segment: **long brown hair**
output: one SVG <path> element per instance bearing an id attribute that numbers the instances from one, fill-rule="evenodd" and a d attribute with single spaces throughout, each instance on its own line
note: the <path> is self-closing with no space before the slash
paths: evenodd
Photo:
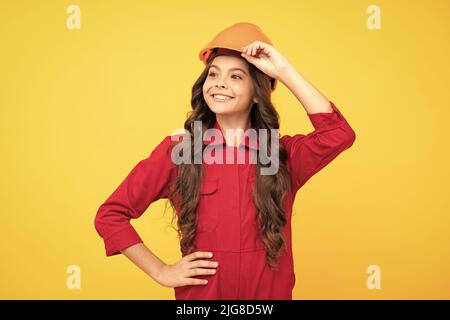
<path id="1" fill-rule="evenodd" d="M 172 182 L 168 198 L 173 209 L 178 207 L 179 213 L 177 223 L 177 230 L 183 255 L 191 253 L 195 251 L 194 239 L 196 234 L 196 212 L 200 196 L 200 187 L 203 176 L 202 164 L 195 164 L 193 160 L 196 153 L 204 150 L 194 150 L 194 121 L 202 121 L 202 135 L 206 129 L 214 127 L 215 115 L 210 109 L 204 99 L 202 88 L 208 74 L 210 66 L 213 60 L 220 53 L 214 52 L 210 57 L 203 71 L 192 87 L 191 109 L 184 124 L 186 133 L 191 135 L 190 144 L 192 160 L 190 164 L 178 164 L 178 175 Z M 277 268 L 277 257 L 281 255 L 286 247 L 285 240 L 281 231 L 287 221 L 283 206 L 284 199 L 290 188 L 290 178 L 286 167 L 287 153 L 280 142 L 279 147 L 279 169 L 275 175 L 260 175 L 261 167 L 270 166 L 261 164 L 258 157 L 255 165 L 256 173 L 256 185 L 253 191 L 253 200 L 258 212 L 258 232 L 265 245 L 267 262 L 271 268 Z M 249 65 L 249 71 L 255 90 L 258 103 L 253 103 L 250 115 L 252 125 L 256 130 L 261 129 L 279 129 L 279 116 L 271 101 L 271 78 L 240 56 Z M 271 136 L 269 133 L 267 151 L 270 156 Z M 172 221 L 176 218 L 175 214 Z"/>

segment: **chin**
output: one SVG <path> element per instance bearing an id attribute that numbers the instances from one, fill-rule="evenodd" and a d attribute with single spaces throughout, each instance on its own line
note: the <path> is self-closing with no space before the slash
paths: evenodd
<path id="1" fill-rule="evenodd" d="M 212 112 L 214 112 L 217 116 L 217 114 L 222 115 L 233 114 L 233 111 L 231 110 L 225 110 L 222 108 L 212 107 L 214 108 L 210 108 Z"/>
<path id="2" fill-rule="evenodd" d="M 235 112 L 235 108 L 234 108 L 231 106 L 222 105 L 212 104 L 213 105 L 208 105 L 211 111 L 212 111 L 216 114 L 231 114 Z"/>

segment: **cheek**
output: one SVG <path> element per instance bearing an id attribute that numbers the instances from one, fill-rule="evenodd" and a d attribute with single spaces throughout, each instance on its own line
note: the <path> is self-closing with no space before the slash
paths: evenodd
<path id="1" fill-rule="evenodd" d="M 233 90 L 240 95 L 245 96 L 250 96 L 252 91 L 252 88 L 247 81 L 242 81 L 241 79 L 241 81 L 233 83 L 232 86 L 233 86 Z"/>
<path id="2" fill-rule="evenodd" d="M 203 94 L 206 96 L 207 95 L 209 90 L 213 87 L 213 83 L 212 85 L 211 81 L 205 80 L 205 81 L 202 88 Z"/>
<path id="3" fill-rule="evenodd" d="M 207 88 L 207 83 L 205 82 L 202 88 L 203 94 L 206 94 L 207 92 L 208 86 Z"/>
<path id="4" fill-rule="evenodd" d="M 249 89 L 241 86 L 234 89 L 235 94 L 241 101 L 246 103 L 252 99 L 251 91 L 247 90 Z"/>

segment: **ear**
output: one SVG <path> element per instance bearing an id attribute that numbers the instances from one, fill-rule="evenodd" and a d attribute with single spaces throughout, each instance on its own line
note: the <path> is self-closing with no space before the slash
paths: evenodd
<path id="1" fill-rule="evenodd" d="M 256 98 L 253 99 L 254 103 L 258 103 L 258 99 Z"/>

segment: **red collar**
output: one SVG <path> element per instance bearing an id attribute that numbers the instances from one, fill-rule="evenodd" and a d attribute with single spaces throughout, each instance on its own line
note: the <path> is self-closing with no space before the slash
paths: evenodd
<path id="1" fill-rule="evenodd" d="M 207 145 L 225 145 L 226 143 L 222 130 L 217 120 L 215 120 L 215 124 L 214 122 L 213 128 L 221 130 L 220 131 L 220 137 L 221 138 L 217 139 L 211 137 L 211 139 L 208 137 L 203 143 Z M 256 139 L 256 141 L 250 141 L 247 131 L 252 128 L 256 130 L 258 129 L 254 128 L 252 123 L 248 126 L 244 132 L 244 137 L 243 141 L 239 147 L 242 145 L 246 146 L 246 147 L 254 149 L 259 150 L 259 143 Z"/>

